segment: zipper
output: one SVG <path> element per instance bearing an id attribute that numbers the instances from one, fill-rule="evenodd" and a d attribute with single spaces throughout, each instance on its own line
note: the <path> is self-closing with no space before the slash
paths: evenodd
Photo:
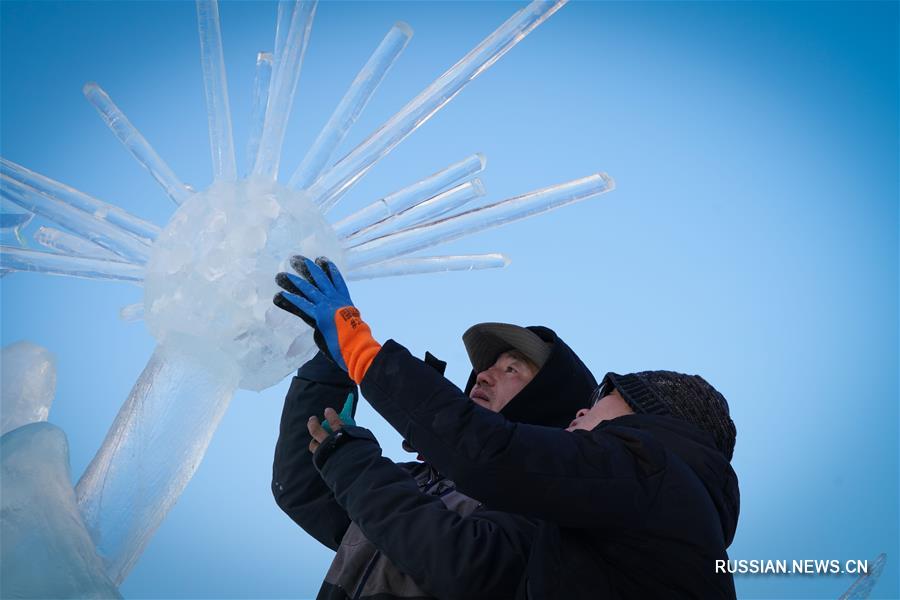
<path id="1" fill-rule="evenodd" d="M 357 587 L 352 600 L 359 600 L 364 586 L 368 579 L 381 552 L 377 550 L 367 565 L 363 575 Z"/>

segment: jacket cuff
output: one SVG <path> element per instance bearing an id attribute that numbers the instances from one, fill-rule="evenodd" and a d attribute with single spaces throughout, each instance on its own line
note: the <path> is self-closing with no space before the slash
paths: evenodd
<path id="1" fill-rule="evenodd" d="M 444 378 L 436 369 L 426 368 L 424 363 L 411 355 L 407 349 L 393 339 L 388 339 L 374 358 L 365 375 L 359 383 L 361 389 L 372 388 L 376 390 L 370 403 L 379 402 L 379 406 L 374 405 L 377 411 L 381 412 L 380 406 L 394 406 L 413 409 L 419 398 L 419 394 L 404 394 L 403 386 L 412 385 L 420 388 L 423 382 L 420 376 L 424 373 L 426 377 Z M 369 394 L 363 394 L 369 401 Z M 415 380 L 415 385 L 410 380 Z"/>
<path id="2" fill-rule="evenodd" d="M 336 432 L 332 434 L 318 447 L 313 456 L 313 462 L 317 470 L 321 472 L 324 467 L 326 462 L 341 446 L 350 441 L 355 440 L 367 440 L 373 442 L 377 445 L 377 440 L 369 430 L 358 426 L 344 426 Z"/>

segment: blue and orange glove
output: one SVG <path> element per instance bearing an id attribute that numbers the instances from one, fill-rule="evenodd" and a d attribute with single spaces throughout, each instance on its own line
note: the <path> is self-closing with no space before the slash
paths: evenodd
<path id="1" fill-rule="evenodd" d="M 276 282 L 284 291 L 276 295 L 273 300 L 275 305 L 303 319 L 314 331 L 314 338 L 318 347 L 349 375 L 357 383 L 361 382 L 372 361 L 382 346 L 372 337 L 370 328 L 361 318 L 350 297 L 349 291 L 337 267 L 325 257 L 320 257 L 314 262 L 307 257 L 296 255 L 291 258 L 291 266 L 299 275 L 288 273 L 277 273 Z"/>

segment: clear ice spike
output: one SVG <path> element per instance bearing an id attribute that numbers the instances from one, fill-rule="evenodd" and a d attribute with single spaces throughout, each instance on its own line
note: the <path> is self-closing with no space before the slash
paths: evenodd
<path id="1" fill-rule="evenodd" d="M 486 229 L 554 209 L 610 191 L 614 186 L 613 180 L 603 172 L 579 179 L 549 187 L 480 207 L 428 224 L 418 226 L 378 238 L 347 251 L 346 264 L 349 270 L 409 253 Z"/>
<path id="2" fill-rule="evenodd" d="M 229 363 L 206 351 L 190 352 L 169 349 L 162 345 L 157 347 L 112 424 L 104 441 L 76 486 L 76 498 L 81 514 L 112 581 L 119 584 L 125 579 L 146 545 L 182 492 L 199 465 L 213 434 L 229 404 L 237 385 L 237 374 L 234 369 L 222 368 Z"/>
<path id="3" fill-rule="evenodd" d="M 483 196 L 485 192 L 484 184 L 477 178 L 471 181 L 463 183 L 398 214 L 375 224 L 351 236 L 344 241 L 345 247 L 354 247 L 371 240 L 391 233 L 401 231 L 420 224 L 434 221 L 438 218 L 458 209 L 474 199 Z"/>
<path id="4" fill-rule="evenodd" d="M 486 164 L 486 159 L 482 153 L 476 153 L 400 190 L 394 192 L 372 203 L 334 224 L 334 230 L 340 238 L 347 238 L 393 215 L 397 214 L 431 198 L 457 182 L 483 170 Z"/>
<path id="5" fill-rule="evenodd" d="M 3 198 L 0 198 L 0 230 L 19 230 L 27 226 L 33 218 L 34 214 Z"/>
<path id="6" fill-rule="evenodd" d="M 12 244 L 21 246 L 25 246 L 26 242 L 23 236 L 22 230 L 30 223 L 34 216 L 33 213 L 24 210 L 20 207 L 4 197 L 0 196 L 0 241 L 4 244 Z"/>
<path id="7" fill-rule="evenodd" d="M 860 575 L 848 589 L 840 596 L 838 600 L 865 600 L 869 598 L 884 569 L 886 561 L 886 554 L 882 553 L 873 561 L 869 561 L 868 568 L 868 572 Z"/>
<path id="8" fill-rule="evenodd" d="M 106 93 L 97 83 L 89 82 L 83 86 L 83 93 L 86 99 L 90 102 L 113 133 L 138 162 L 141 166 L 145 168 L 160 185 L 168 196 L 177 204 L 183 203 L 192 193 L 177 177 L 172 170 L 164 161 Z"/>
<path id="9" fill-rule="evenodd" d="M 201 62 L 203 74 L 214 175 L 215 181 L 235 181 L 237 176 L 232 127 L 218 6 L 218 0 L 197 0 L 196 5 L 201 54 Z"/>
<path id="10" fill-rule="evenodd" d="M 35 216 L 31 213 L 23 211 L 21 212 L 9 213 L 7 212 L 0 214 L 0 229 L 20 229 L 28 225 Z"/>
<path id="11" fill-rule="evenodd" d="M 91 279 L 101 279 L 137 282 L 144 281 L 144 266 L 129 263 L 76 256 L 70 256 L 47 252 L 7 246 L 0 246 L 0 268 L 11 271 L 29 271 Z"/>
<path id="12" fill-rule="evenodd" d="M 142 219 L 114 205 L 105 202 L 26 168 L 13 162 L 0 157 L 0 172 L 13 180 L 33 188 L 45 196 L 56 201 L 65 203 L 90 214 L 140 238 L 150 241 L 155 240 L 161 231 L 161 227 Z"/>
<path id="13" fill-rule="evenodd" d="M 566 0 L 546 1 L 536 0 L 517 12 L 465 56 L 431 84 L 377 130 L 319 178 L 310 188 L 311 196 L 327 211 L 380 159 L 451 100 L 471 81 L 486 70 L 516 44 L 565 4 Z"/>
<path id="14" fill-rule="evenodd" d="M 0 190 L 3 196 L 22 207 L 53 221 L 74 233 L 101 246 L 130 261 L 143 264 L 149 259 L 150 247 L 147 242 L 134 236 L 103 218 L 76 208 L 61 199 L 41 193 L 36 189 L 10 178 L 6 175 L 0 175 Z"/>
<path id="15" fill-rule="evenodd" d="M 118 256 L 110 251 L 89 241 L 51 227 L 41 226 L 34 234 L 34 239 L 43 246 L 62 254 L 107 260 L 119 260 Z"/>
<path id="16" fill-rule="evenodd" d="M 413 33 L 412 29 L 404 22 L 398 22 L 392 27 L 353 81 L 320 133 L 289 181 L 289 187 L 304 189 L 317 179 L 328 164 L 334 152 L 358 118 L 393 64 L 408 43 Z"/>
<path id="17" fill-rule="evenodd" d="M 0 213 L 0 229 L 19 229 L 27 225 L 33 217 L 33 214 L 28 212 L 23 211 L 21 212 L 6 212 Z"/>
<path id="18" fill-rule="evenodd" d="M 119 312 L 119 315 L 122 320 L 128 322 L 133 322 L 141 320 L 144 318 L 144 303 L 135 303 L 122 307 Z"/>
<path id="19" fill-rule="evenodd" d="M 283 141 L 304 57 L 318 0 L 299 1 L 295 6 L 291 17 L 289 30 L 284 41 L 284 49 L 276 55 L 276 62 L 271 82 L 263 128 L 253 173 L 271 180 L 277 179 Z M 280 15 L 284 12 L 280 5 Z"/>
<path id="20" fill-rule="evenodd" d="M 273 55 L 268 52 L 259 52 L 257 56 L 256 69 L 250 120 L 250 133 L 248 138 L 246 171 L 249 175 L 252 170 L 258 150 L 263 128 L 270 85 L 273 72 Z"/>
<path id="21" fill-rule="evenodd" d="M 277 65 L 282 64 L 288 35 L 294 11 L 296 6 L 302 0 L 279 0 L 277 4 L 276 31 L 274 46 L 274 62 L 277 70 Z"/>
<path id="22" fill-rule="evenodd" d="M 466 271 L 505 267 L 510 263 L 510 259 L 503 254 L 495 253 L 490 254 L 400 258 L 360 267 L 349 271 L 348 280 L 359 280 L 395 276 L 453 271 Z"/>

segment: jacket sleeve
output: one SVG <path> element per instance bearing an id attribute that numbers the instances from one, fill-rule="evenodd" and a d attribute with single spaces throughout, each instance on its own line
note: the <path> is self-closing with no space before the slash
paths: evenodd
<path id="1" fill-rule="evenodd" d="M 361 385 L 365 398 L 385 419 L 438 469 L 455 481 L 460 490 L 497 510 L 511 511 L 572 527 L 641 527 L 648 508 L 655 498 L 665 467 L 666 457 L 664 449 L 643 431 L 626 427 L 601 426 L 591 432 L 562 430 L 514 423 L 471 402 L 458 388 L 409 354 L 405 348 L 390 339 L 375 358 Z"/>
<path id="2" fill-rule="evenodd" d="M 344 509 L 335 501 L 334 496 L 318 474 L 308 448 L 311 438 L 307 429 L 307 420 L 312 415 L 322 416 L 327 406 L 340 411 L 349 393 L 356 392 L 356 386 L 345 373 L 320 352 L 302 367 L 293 379 L 285 400 L 273 462 L 272 490 L 276 503 L 289 517 L 320 542 L 332 549 L 337 549 L 350 521 Z"/>
<path id="3" fill-rule="evenodd" d="M 345 507 L 351 519 L 374 545 L 400 569 L 431 594 L 439 598 L 490 599 L 512 596 L 524 575 L 531 545 L 536 533 L 537 523 L 521 516 L 479 509 L 465 517 L 447 507 L 439 497 L 422 492 L 407 471 L 382 456 L 380 446 L 369 431 L 358 427 L 348 427 L 327 439 L 316 453 L 315 463 L 340 504 Z"/>

